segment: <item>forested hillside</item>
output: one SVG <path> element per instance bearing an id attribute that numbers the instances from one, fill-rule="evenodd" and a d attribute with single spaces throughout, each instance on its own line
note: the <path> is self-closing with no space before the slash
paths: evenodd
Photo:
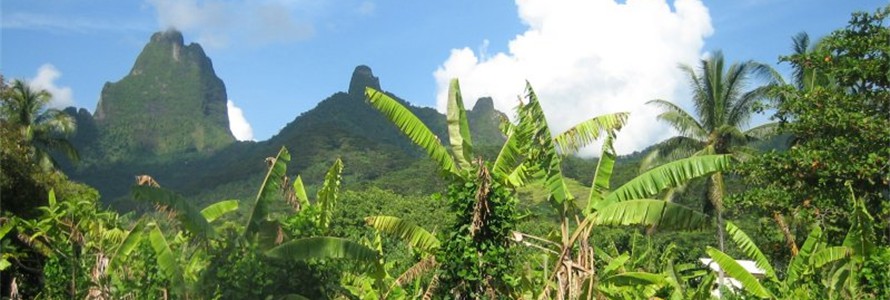
<path id="1" fill-rule="evenodd" d="M 629 120 L 629 112 L 604 111 L 560 133 L 551 128 L 533 84 L 527 83 L 511 117 L 495 109 L 493 98 L 480 98 L 470 110 L 465 106 L 459 77 L 448 82 L 447 112 L 416 106 L 389 91 L 368 65 L 357 66 L 343 87 L 296 117 L 267 141 L 236 141 L 228 128 L 225 86 L 199 44 L 184 45 L 181 32 L 170 30 L 153 34 L 126 78 L 105 85 L 95 113 L 72 107 L 62 110 L 48 108 L 53 95 L 22 80 L 0 77 L 0 142 L 2 211 L 0 217 L 0 299 L 753 299 L 890 299 L 890 48 L 889 5 L 870 13 L 854 13 L 848 25 L 813 43 L 805 33 L 791 38 L 795 47 L 780 60 L 794 70 L 787 79 L 768 64 L 728 57 L 716 50 L 693 65 L 682 65 L 695 110 L 686 110 L 674 99 L 648 101 L 659 110 L 658 121 L 674 129 L 677 135 L 630 155 L 618 156 L 614 146 L 617 140 L 635 138 L 622 132 Z M 756 113 L 768 113 L 771 122 L 747 126 Z M 595 158 L 576 157 L 579 150 L 597 145 Z"/>

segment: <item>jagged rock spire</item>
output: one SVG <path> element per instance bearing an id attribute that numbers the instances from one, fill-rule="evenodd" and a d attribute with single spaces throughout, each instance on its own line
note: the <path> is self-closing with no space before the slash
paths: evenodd
<path id="1" fill-rule="evenodd" d="M 348 92 L 352 96 L 364 99 L 364 91 L 366 87 L 371 87 L 380 90 L 380 86 L 379 79 L 373 75 L 371 68 L 365 65 L 358 65 L 355 69 L 352 75 Z"/>

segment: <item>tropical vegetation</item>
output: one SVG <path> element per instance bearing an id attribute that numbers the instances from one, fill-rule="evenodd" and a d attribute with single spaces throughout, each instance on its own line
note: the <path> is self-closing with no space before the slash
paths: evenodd
<path id="1" fill-rule="evenodd" d="M 679 104 L 662 100 L 650 102 L 665 110 L 659 117 L 676 129 L 679 135 L 635 155 L 619 156 L 613 148 L 628 120 L 627 112 L 602 112 L 562 132 L 553 132 L 532 83 L 527 83 L 511 118 L 494 112 L 490 101 L 466 110 L 458 79 L 450 81 L 446 115 L 415 107 L 382 89 L 367 67 L 357 68 L 358 84 L 318 106 L 335 120 L 309 115 L 293 127 L 333 129 L 316 135 L 286 130 L 266 143 L 234 143 L 211 154 L 187 153 L 191 166 L 177 167 L 178 176 L 152 178 L 151 174 L 130 174 L 114 207 L 103 201 L 95 188 L 68 178 L 66 161 L 76 161 L 86 137 L 72 132 L 76 128 L 95 129 L 85 116 L 47 108 L 51 95 L 22 81 L 0 82 L 2 144 L 2 214 L 0 220 L 0 298 L 19 299 L 748 299 L 890 299 L 890 82 L 890 28 L 885 24 L 890 6 L 871 13 L 854 13 L 848 26 L 811 44 L 806 34 L 794 36 L 792 54 L 781 58 L 795 71 L 789 81 L 759 62 L 726 63 L 718 50 L 702 61 L 700 68 L 682 67 L 692 84 L 694 113 L 687 112 Z M 226 163 L 260 175 L 222 173 L 212 177 L 189 178 L 188 167 L 223 171 Z M 186 179 L 213 187 L 214 179 L 224 182 L 211 193 L 177 190 Z M 747 129 L 751 115 L 768 112 L 775 123 Z M 581 148 L 600 146 L 596 160 L 576 157 Z M 766 78 L 762 86 L 745 86 L 758 73 Z M 391 175 L 369 168 L 388 161 Z M 112 170 L 91 164 L 86 170 Z M 294 149 L 292 141 L 308 145 Z"/>

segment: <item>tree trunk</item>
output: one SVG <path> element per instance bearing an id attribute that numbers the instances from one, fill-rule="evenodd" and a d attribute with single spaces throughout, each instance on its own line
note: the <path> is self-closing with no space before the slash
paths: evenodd
<path id="1" fill-rule="evenodd" d="M 713 208 L 714 213 L 717 217 L 717 233 L 718 245 L 721 252 L 725 252 L 724 220 L 722 215 L 723 211 L 723 202 L 724 186 L 723 177 L 721 172 L 715 172 L 708 180 L 707 188 L 708 190 L 708 199 Z M 725 276 L 722 267 L 718 273 L 718 283 L 723 285 Z"/>

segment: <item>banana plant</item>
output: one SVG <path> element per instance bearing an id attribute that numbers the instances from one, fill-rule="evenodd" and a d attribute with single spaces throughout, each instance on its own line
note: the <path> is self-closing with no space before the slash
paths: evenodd
<path id="1" fill-rule="evenodd" d="M 43 268 L 61 268 L 65 276 L 56 276 L 50 280 L 64 280 L 65 282 L 47 282 L 48 286 L 44 293 L 52 297 L 80 297 L 88 295 L 97 295 L 101 297 L 112 297 L 111 282 L 121 279 L 120 264 L 133 252 L 133 247 L 141 237 L 141 225 L 137 223 L 132 230 L 123 229 L 117 213 L 101 211 L 89 190 L 79 190 L 61 199 L 57 199 L 54 189 L 49 191 L 47 205 L 38 208 L 40 215 L 33 219 L 21 219 L 14 217 L 7 219 L 0 231 L 4 235 L 11 233 L 21 242 L 31 248 L 47 261 Z M 14 253 L 8 253 L 5 248 L 8 239 L 4 239 L 3 261 L 10 263 L 21 258 Z M 7 265 L 0 261 L 0 265 Z"/>
<path id="2" fill-rule="evenodd" d="M 171 293 L 177 297 L 188 298 L 193 297 L 201 276 L 210 262 L 208 252 L 209 243 L 219 244 L 224 242 L 213 223 L 225 215 L 238 210 L 239 204 L 237 200 L 224 200 L 209 205 L 200 211 L 192 203 L 176 193 L 159 187 L 149 186 L 134 186 L 131 190 L 135 199 L 152 203 L 167 215 L 175 218 L 181 226 L 181 230 L 175 228 L 170 235 L 165 234 L 160 221 L 165 220 L 152 221 L 146 218 L 140 219 L 126 240 L 127 251 L 133 251 L 145 236 L 154 253 L 157 265 L 169 283 L 170 291 L 163 291 L 164 295 Z M 120 265 L 118 261 L 112 260 L 111 266 Z"/>
<path id="3" fill-rule="evenodd" d="M 530 84 L 526 85 L 528 105 L 520 104 L 516 124 L 504 123 L 502 127 L 507 138 L 493 163 L 487 164 L 480 159 L 473 159 L 473 147 L 458 80 L 454 78 L 450 83 L 446 117 L 448 128 L 450 151 L 439 140 L 419 119 L 397 101 L 385 94 L 372 88 L 365 89 L 368 102 L 390 120 L 414 143 L 423 148 L 431 159 L 436 162 L 440 170 L 451 183 L 452 191 L 460 190 L 460 186 L 465 185 L 473 190 L 465 194 L 476 193 L 476 199 L 466 199 L 475 203 L 458 203 L 451 207 L 461 219 L 455 231 L 467 229 L 472 241 L 468 247 L 477 249 L 477 257 L 486 257 L 488 246 L 481 246 L 485 242 L 503 246 L 512 234 L 511 229 L 516 216 L 496 216 L 492 219 L 506 217 L 507 226 L 493 225 L 484 220 L 492 216 L 479 211 L 499 211 L 500 204 L 510 208 L 503 211 L 511 211 L 517 200 L 494 201 L 489 188 L 502 186 L 508 198 L 515 198 L 514 189 L 525 185 L 533 180 L 542 180 L 551 192 L 550 202 L 556 206 L 569 207 L 573 200 L 561 175 L 560 160 L 548 127 L 542 126 L 543 115 Z M 574 128 L 577 133 L 559 141 L 559 146 L 567 151 L 598 137 L 601 133 L 622 126 L 627 114 L 615 114 L 589 120 Z M 443 283 L 449 289 L 448 285 L 467 287 L 468 293 L 484 293 L 486 283 L 477 280 L 449 281 L 452 274 Z M 463 270 L 469 268 L 476 270 L 475 265 L 487 265 L 467 262 L 463 268 L 459 266 L 466 261 L 459 259 L 449 260 L 444 267 L 463 273 L 477 272 Z M 459 235 L 453 235 L 448 239 L 443 240 L 443 253 L 453 253 L 455 242 L 465 238 Z M 497 228 L 497 234 L 484 241 L 478 241 L 475 237 L 476 232 L 486 232 L 486 228 Z M 492 269 L 481 273 L 497 278 Z M 538 147 L 542 142 L 546 147 Z M 487 209 L 469 209 L 474 207 Z M 489 177 L 496 185 L 489 182 Z"/>
<path id="4" fill-rule="evenodd" d="M 657 226 L 667 229 L 699 229 L 709 224 L 709 217 L 677 204 L 649 198 L 667 189 L 678 186 L 692 179 L 727 169 L 730 160 L 727 156 L 704 156 L 679 161 L 650 170 L 612 191 L 609 184 L 616 156 L 613 146 L 616 133 L 623 125 L 628 114 L 622 113 L 602 116 L 583 122 L 551 139 L 548 124 L 533 90 L 527 86 L 528 104 L 520 105 L 520 128 L 524 124 L 530 128 L 532 138 L 527 150 L 534 158 L 526 169 L 542 174 L 543 181 L 550 194 L 551 203 L 561 216 L 558 248 L 552 250 L 557 252 L 554 262 L 570 261 L 574 264 L 557 263 L 546 282 L 556 282 L 547 285 L 541 294 L 541 298 L 552 297 L 575 298 L 583 294 L 593 297 L 595 293 L 583 292 L 584 284 L 593 275 L 594 252 L 588 241 L 593 225 L 632 225 Z M 600 138 L 604 138 L 603 148 L 592 183 L 586 206 L 581 213 L 577 211 L 574 197 L 568 192 L 559 166 L 560 156 L 570 154 Z M 522 115 L 526 117 L 528 122 L 523 123 Z M 568 228 L 576 228 L 571 233 Z"/>
<path id="5" fill-rule="evenodd" d="M 422 278 L 427 274 L 433 273 L 437 270 L 439 263 L 436 259 L 436 255 L 441 243 L 433 234 L 421 227 L 411 222 L 392 216 L 373 216 L 365 219 L 366 225 L 373 228 L 377 231 L 378 235 L 382 233 L 399 239 L 413 249 L 417 250 L 421 254 L 421 258 L 414 264 L 398 276 L 392 279 L 386 290 L 381 292 L 382 299 L 389 299 L 393 291 L 397 291 L 405 288 L 405 285 L 412 282 L 415 283 L 415 290 L 423 291 L 423 288 L 419 287 Z M 434 283 L 437 279 L 435 273 L 430 281 Z M 431 292 L 436 288 L 432 287 L 429 287 L 425 290 Z"/>
<path id="6" fill-rule="evenodd" d="M 747 257 L 755 261 L 756 266 L 764 272 L 765 283 L 757 278 L 728 255 L 717 249 L 709 247 L 706 251 L 727 275 L 741 282 L 743 291 L 760 298 L 793 299 L 827 299 L 855 297 L 855 276 L 851 274 L 858 268 L 857 257 L 865 253 L 862 247 L 857 251 L 857 245 L 868 247 L 868 242 L 860 239 L 860 235 L 856 228 L 868 224 L 864 219 L 855 220 L 843 246 L 830 246 L 826 244 L 822 229 L 818 226 L 813 227 L 798 253 L 792 257 L 785 272 L 785 277 L 780 279 L 767 258 L 745 232 L 731 222 L 726 222 L 726 230 L 730 238 Z M 857 204 L 855 213 L 867 218 L 869 214 Z M 813 279 L 822 277 L 822 282 Z"/>
<path id="7" fill-rule="evenodd" d="M 527 156 L 519 146 L 523 143 L 526 131 L 516 130 L 508 135 L 504 145 L 493 163 L 486 163 L 480 158 L 474 157 L 472 139 L 458 81 L 454 79 L 450 83 L 446 117 L 450 149 L 446 147 L 418 117 L 400 103 L 386 94 L 369 87 L 365 93 L 369 104 L 380 112 L 407 136 L 412 142 L 421 147 L 436 164 L 442 174 L 450 184 L 446 201 L 459 220 L 451 232 L 452 238 L 444 239 L 439 254 L 451 257 L 448 264 L 439 266 L 438 274 L 443 274 L 442 288 L 449 290 L 457 288 L 456 293 L 469 297 L 486 293 L 509 294 L 508 287 L 504 282 L 510 258 L 494 254 L 504 252 L 511 229 L 515 222 L 515 199 L 513 188 L 522 185 L 525 174 L 521 166 Z M 465 275 L 470 274 L 487 274 L 493 280 L 482 280 L 481 276 Z M 469 257 L 460 253 L 475 252 L 475 257 Z"/>

